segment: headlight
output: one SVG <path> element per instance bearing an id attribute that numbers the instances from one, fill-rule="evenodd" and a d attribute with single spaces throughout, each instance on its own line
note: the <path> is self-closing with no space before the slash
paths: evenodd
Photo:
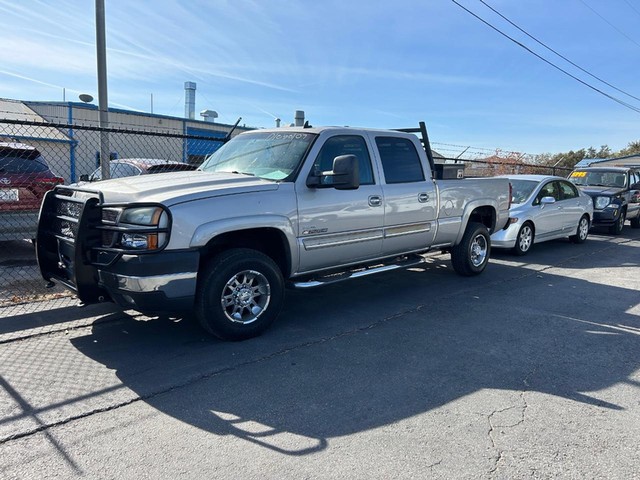
<path id="1" fill-rule="evenodd" d="M 599 196 L 595 198 L 595 200 L 594 205 L 596 209 L 602 209 L 609 205 L 611 201 L 611 197 L 603 196 Z"/>
<path id="2" fill-rule="evenodd" d="M 139 250 L 145 250 L 155 248 L 157 248 L 157 234 L 137 234 L 123 233 L 121 239 L 121 245 L 126 248 L 134 249 Z"/>
<path id="3" fill-rule="evenodd" d="M 118 222 L 118 227 L 129 227 L 126 232 L 122 232 L 120 236 L 120 244 L 123 248 L 135 250 L 154 250 L 163 247 L 167 240 L 167 233 L 158 231 L 148 231 L 154 229 L 166 229 L 169 222 L 169 218 L 167 213 L 163 208 L 156 206 L 149 207 L 137 207 L 124 209 L 119 217 Z M 139 229 L 142 227 L 153 227 L 144 229 L 146 231 L 136 232 L 135 225 Z"/>
<path id="4" fill-rule="evenodd" d="M 159 207 L 139 207 L 137 208 L 129 208 L 124 210 L 120 217 L 119 222 L 120 223 L 143 225 L 150 225 L 158 226 L 160 218 L 163 212 L 163 209 Z"/>

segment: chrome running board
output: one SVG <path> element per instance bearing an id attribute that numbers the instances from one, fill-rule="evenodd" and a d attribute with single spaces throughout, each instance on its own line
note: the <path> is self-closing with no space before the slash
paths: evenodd
<path id="1" fill-rule="evenodd" d="M 426 262 L 425 258 L 421 256 L 415 255 L 393 263 L 387 264 L 379 264 L 326 275 L 312 278 L 304 281 L 291 281 L 288 285 L 296 289 L 305 289 L 318 287 L 375 274 L 409 267 L 421 264 Z"/>

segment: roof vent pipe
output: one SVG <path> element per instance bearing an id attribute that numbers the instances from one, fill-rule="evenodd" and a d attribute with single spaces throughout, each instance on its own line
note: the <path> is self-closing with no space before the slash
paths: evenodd
<path id="1" fill-rule="evenodd" d="M 276 118 L 275 120 L 276 128 L 280 128 L 281 124 L 281 120 L 280 118 Z"/>
<path id="2" fill-rule="evenodd" d="M 196 82 L 185 82 L 184 86 L 185 90 L 185 118 L 195 119 L 195 102 Z"/>
<path id="3" fill-rule="evenodd" d="M 215 111 L 211 110 L 204 110 L 200 112 L 200 114 L 203 118 L 205 122 L 214 123 L 216 117 L 217 119 L 219 114 Z"/>
<path id="4" fill-rule="evenodd" d="M 305 115 L 304 111 L 300 110 L 296 110 L 295 113 L 295 126 L 300 127 L 304 126 L 305 119 Z"/>

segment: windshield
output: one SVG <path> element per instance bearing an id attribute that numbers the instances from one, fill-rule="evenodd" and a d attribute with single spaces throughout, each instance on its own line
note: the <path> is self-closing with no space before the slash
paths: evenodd
<path id="1" fill-rule="evenodd" d="M 626 186 L 626 176 L 624 172 L 606 171 L 579 171 L 579 170 L 571 173 L 569 177 L 574 184 L 582 186 L 602 186 L 622 188 Z"/>
<path id="2" fill-rule="evenodd" d="M 512 204 L 520 204 L 525 202 L 529 197 L 538 184 L 539 182 L 531 180 L 517 180 L 509 179 L 512 186 Z"/>
<path id="3" fill-rule="evenodd" d="M 285 179 L 295 171 L 315 138 L 314 134 L 298 132 L 250 132 L 235 137 L 206 159 L 199 169 L 208 172 L 221 172 L 245 174 L 276 181 Z"/>

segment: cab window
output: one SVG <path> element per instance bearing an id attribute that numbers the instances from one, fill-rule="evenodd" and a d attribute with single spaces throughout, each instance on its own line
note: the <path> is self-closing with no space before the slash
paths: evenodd
<path id="1" fill-rule="evenodd" d="M 364 137 L 353 135 L 341 135 L 329 138 L 322 147 L 314 163 L 313 171 L 329 171 L 333 169 L 333 161 L 335 157 L 343 155 L 355 155 L 358 160 L 360 185 L 367 185 L 374 184 L 374 177 L 369 154 Z M 332 178 L 325 179 L 330 182 Z"/>

